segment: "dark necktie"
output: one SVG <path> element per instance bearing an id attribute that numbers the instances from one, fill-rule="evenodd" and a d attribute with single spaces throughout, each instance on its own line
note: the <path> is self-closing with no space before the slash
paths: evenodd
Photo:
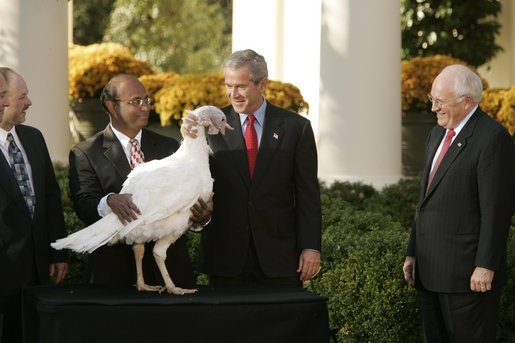
<path id="1" fill-rule="evenodd" d="M 428 189 L 438 168 L 444 156 L 448 150 L 450 146 L 455 133 L 454 129 L 449 129 L 451 130 L 448 130 L 441 150 L 433 167 L 429 176 L 429 178 L 427 187 Z"/>
<path id="2" fill-rule="evenodd" d="M 32 217 L 34 213 L 35 196 L 31 186 L 26 166 L 23 157 L 22 153 L 19 148 L 16 144 L 13 137 L 11 133 L 8 133 L 7 138 L 8 143 L 9 141 L 8 151 L 10 166 L 14 176 L 18 184 L 20 190 L 24 198 L 30 213 Z"/>
<path id="3" fill-rule="evenodd" d="M 131 148 L 130 153 L 130 165 L 133 170 L 138 164 L 144 163 L 144 155 L 140 148 L 139 142 L 135 139 L 130 139 Z"/>
<path id="4" fill-rule="evenodd" d="M 258 150 L 258 143 L 257 134 L 254 126 L 255 116 L 253 115 L 247 115 L 248 121 L 246 129 L 244 135 L 246 145 L 248 161 L 250 177 L 252 178 L 256 162 Z"/>

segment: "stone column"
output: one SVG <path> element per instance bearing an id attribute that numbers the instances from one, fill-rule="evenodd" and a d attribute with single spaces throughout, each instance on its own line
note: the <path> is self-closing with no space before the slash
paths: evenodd
<path id="1" fill-rule="evenodd" d="M 29 89 L 29 95 L 33 103 L 32 107 L 28 110 L 26 124 L 36 127 L 42 131 L 53 160 L 67 161 L 71 142 L 68 123 L 68 81 L 67 77 L 68 69 L 67 54 L 68 0 L 60 0 L 45 1 L 37 0 L 0 0 L 0 65 L 12 68 L 24 77 Z"/>
<path id="2" fill-rule="evenodd" d="M 502 47 L 503 47 L 504 51 L 498 53 L 496 57 L 478 69 L 479 74 L 486 79 L 489 83 L 490 88 L 498 87 L 503 88 L 511 88 L 515 83 L 515 3 L 511 0 L 500 0 L 501 4 L 501 12 L 497 19 L 501 25 L 500 34 L 496 38 L 496 43 Z"/>
<path id="3" fill-rule="evenodd" d="M 233 50 L 252 48 L 265 56 L 269 65 L 270 78 L 292 83 L 299 87 L 310 106 L 309 116 L 315 129 L 319 154 L 319 176 L 326 181 L 340 180 L 361 181 L 379 187 L 396 182 L 401 176 L 401 107 L 400 84 L 400 6 L 397 0 L 374 1 L 370 0 L 264 0 L 260 1 L 234 0 L 233 25 Z M 248 22 L 261 22 L 258 30 Z"/>
<path id="4" fill-rule="evenodd" d="M 376 1 L 372 0 L 322 0 L 322 19 L 320 56 L 320 99 L 318 144 L 320 177 L 327 181 L 338 180 L 360 181 L 371 184 L 378 188 L 399 180 L 401 176 L 401 107 L 400 84 L 400 55 L 401 39 L 399 2 L 395 0 Z"/>

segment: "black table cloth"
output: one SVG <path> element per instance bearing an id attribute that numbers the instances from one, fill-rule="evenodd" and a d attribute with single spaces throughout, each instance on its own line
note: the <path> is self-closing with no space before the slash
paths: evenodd
<path id="1" fill-rule="evenodd" d="M 132 288 L 118 288 L 89 285 L 63 285 L 59 286 L 39 286 L 25 289 L 23 299 L 24 332 L 27 342 L 49 342 L 53 343 L 92 342 L 98 343 L 135 342 L 141 343 L 152 342 L 230 342 L 297 343 L 308 342 L 323 343 L 329 341 L 327 299 L 304 290 L 293 288 L 220 289 L 201 286 L 198 293 L 180 296 L 147 292 L 139 292 Z"/>

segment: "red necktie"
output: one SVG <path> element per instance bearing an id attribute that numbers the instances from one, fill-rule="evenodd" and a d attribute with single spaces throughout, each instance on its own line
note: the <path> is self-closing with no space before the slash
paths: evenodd
<path id="1" fill-rule="evenodd" d="M 258 149 L 258 143 L 257 134 L 254 126 L 255 116 L 253 115 L 247 115 L 248 121 L 246 129 L 244 135 L 246 145 L 249 168 L 250 177 L 252 178 L 254 170 L 257 157 Z"/>
<path id="2" fill-rule="evenodd" d="M 427 188 L 429 188 L 435 173 L 439 166 L 444 156 L 448 150 L 450 146 L 455 133 L 454 129 L 451 129 L 447 131 L 447 132 L 442 148 L 434 165 L 429 176 L 429 178 Z"/>
<path id="3" fill-rule="evenodd" d="M 138 164 L 144 163 L 144 155 L 140 148 L 139 142 L 135 139 L 131 139 L 130 142 L 131 146 L 130 155 L 130 165 L 133 170 Z"/>

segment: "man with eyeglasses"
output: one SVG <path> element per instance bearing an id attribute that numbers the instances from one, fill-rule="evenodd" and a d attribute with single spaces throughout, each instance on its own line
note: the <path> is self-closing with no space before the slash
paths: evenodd
<path id="1" fill-rule="evenodd" d="M 144 87 L 136 77 L 122 74 L 112 78 L 103 89 L 101 97 L 102 106 L 109 116 L 110 122 L 106 128 L 92 137 L 75 145 L 70 152 L 69 165 L 70 193 L 78 217 L 88 226 L 112 211 L 125 223 L 135 220 L 140 213 L 137 205 L 133 203 L 130 194 L 118 194 L 134 163 L 164 158 L 175 152 L 180 146 L 175 139 L 163 136 L 146 129 L 152 100 L 148 96 Z M 91 283 L 127 286 L 136 284 L 136 272 L 133 252 L 130 246 L 123 244 L 103 246 L 89 255 L 88 277 Z M 167 267 L 178 287 L 191 288 L 195 286 L 193 270 L 189 257 L 186 236 L 183 236 L 167 250 Z M 145 281 L 149 284 L 162 284 L 161 276 L 152 256 L 152 246 L 147 244 L 143 261 L 143 270 Z M 133 142 L 138 158 L 134 157 Z"/>
<path id="2" fill-rule="evenodd" d="M 434 80 L 429 98 L 432 104 L 432 111 L 436 113 L 438 125 L 431 130 L 426 143 L 426 153 L 419 199 L 403 269 L 405 280 L 416 287 L 426 342 L 496 342 L 496 325 L 502 290 L 507 281 L 506 258 L 506 242 L 515 205 L 515 150 L 513 141 L 505 128 L 487 115 L 478 107 L 482 94 L 482 80 L 468 68 L 462 65 L 453 65 L 445 68 Z"/>

